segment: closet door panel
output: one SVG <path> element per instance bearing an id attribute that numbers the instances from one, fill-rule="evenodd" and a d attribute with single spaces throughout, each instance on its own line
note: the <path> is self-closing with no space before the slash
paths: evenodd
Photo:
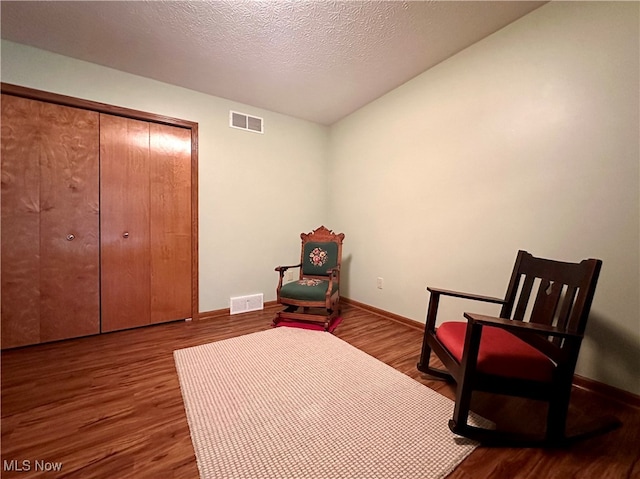
<path id="1" fill-rule="evenodd" d="M 41 141 L 40 164 L 41 171 L 40 196 L 41 209 L 40 220 L 41 280 L 41 341 L 50 341 L 99 333 L 100 315 L 99 276 L 99 180 L 98 171 L 99 149 L 99 114 L 95 112 L 43 103 L 41 118 L 47 126 Z"/>
<path id="2" fill-rule="evenodd" d="M 150 124 L 150 146 L 151 192 L 150 199 L 151 257 L 151 323 L 157 323 L 191 317 L 192 271 L 191 240 L 191 131 L 186 129 L 158 124 Z"/>
<path id="3" fill-rule="evenodd" d="M 37 102 L 2 94 L 1 111 L 1 236 L 1 320 L 2 348 L 14 347 L 39 342 L 40 334 L 40 221 L 40 177 L 39 154 L 37 145 L 42 134 L 38 119 L 39 109 Z"/>
<path id="4" fill-rule="evenodd" d="M 111 331 L 149 324 L 150 314 L 149 193 L 149 124 L 142 121 L 100 114 L 100 168 L 101 188 L 100 192 L 101 224 L 101 264 L 102 332 Z"/>

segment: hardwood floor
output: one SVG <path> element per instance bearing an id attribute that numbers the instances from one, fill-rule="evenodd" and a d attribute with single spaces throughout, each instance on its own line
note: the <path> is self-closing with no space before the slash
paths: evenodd
<path id="1" fill-rule="evenodd" d="M 199 478 L 172 354 L 174 350 L 268 329 L 278 307 L 270 306 L 263 311 L 194 322 L 180 322 L 6 351 L 1 354 L 2 477 L 37 478 Z M 477 448 L 448 478 L 453 479 L 507 478 L 512 479 L 594 478 L 603 479 L 640 478 L 640 415 L 638 409 L 608 401 L 595 394 L 577 389 L 572 397 L 572 421 L 579 422 L 582 418 L 614 413 L 624 422 L 622 427 L 610 433 L 584 441 L 566 450 Z M 344 321 L 335 332 L 337 336 L 446 396 L 453 398 L 454 386 L 425 376 L 416 370 L 422 339 L 420 331 L 348 304 L 344 309 Z M 540 418 L 532 414 L 528 404 L 513 404 L 482 397 L 474 400 L 482 414 L 504 425 L 538 423 Z"/>

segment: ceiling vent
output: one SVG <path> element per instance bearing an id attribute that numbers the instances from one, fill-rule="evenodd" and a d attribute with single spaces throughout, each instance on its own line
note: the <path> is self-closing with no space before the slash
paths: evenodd
<path id="1" fill-rule="evenodd" d="M 264 133 L 263 128 L 263 118 L 252 116 L 242 113 L 234 111 L 230 111 L 230 127 L 236 128 L 259 133 Z"/>

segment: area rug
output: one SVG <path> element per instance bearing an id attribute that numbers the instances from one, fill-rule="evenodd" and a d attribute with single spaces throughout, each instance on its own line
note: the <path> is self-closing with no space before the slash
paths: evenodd
<path id="1" fill-rule="evenodd" d="M 291 479 L 413 479 L 445 478 L 478 444 L 455 436 L 446 427 L 453 410 L 453 402 L 329 333 L 287 327 L 268 330 L 173 352 L 201 479 Z"/>

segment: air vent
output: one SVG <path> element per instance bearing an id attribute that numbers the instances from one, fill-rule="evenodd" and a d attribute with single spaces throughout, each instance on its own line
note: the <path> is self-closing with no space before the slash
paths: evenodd
<path id="1" fill-rule="evenodd" d="M 252 311 L 263 310 L 263 293 L 258 294 L 236 297 L 230 297 L 230 314 L 235 314 L 247 312 Z"/>
<path id="2" fill-rule="evenodd" d="M 252 116 L 242 113 L 234 111 L 230 111 L 230 127 L 236 128 L 259 133 L 264 133 L 263 126 L 263 118 Z"/>

